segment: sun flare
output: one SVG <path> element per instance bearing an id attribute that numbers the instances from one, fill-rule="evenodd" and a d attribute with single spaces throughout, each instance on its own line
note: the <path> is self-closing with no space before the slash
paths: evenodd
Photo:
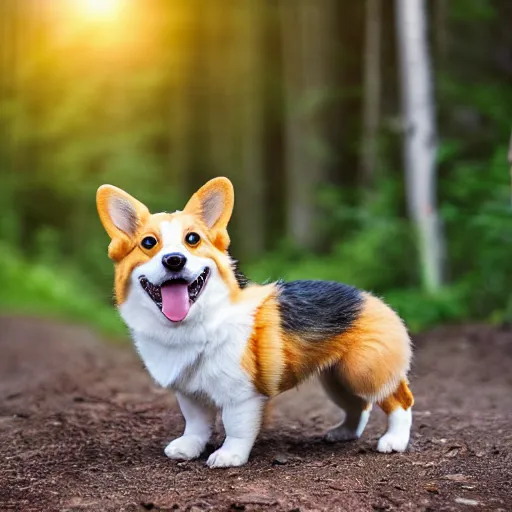
<path id="1" fill-rule="evenodd" d="M 106 20 L 114 18 L 119 14 L 123 1 L 124 0 L 78 0 L 83 13 L 83 15 L 94 19 L 102 20 Z"/>

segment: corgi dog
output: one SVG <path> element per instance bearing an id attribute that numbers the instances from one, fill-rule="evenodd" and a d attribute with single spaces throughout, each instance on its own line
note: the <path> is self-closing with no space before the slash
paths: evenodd
<path id="1" fill-rule="evenodd" d="M 221 414 L 226 436 L 223 444 L 206 461 L 211 468 L 241 466 L 247 462 L 259 431 L 268 400 L 298 384 L 313 374 L 318 375 L 328 397 L 345 412 L 345 420 L 325 434 L 329 442 L 359 439 L 366 426 L 373 403 L 378 404 L 387 415 L 387 432 L 378 440 L 377 450 L 381 452 L 405 451 L 409 441 L 412 418 L 413 397 L 406 380 L 412 353 L 410 338 L 402 321 L 393 310 L 373 295 L 341 283 L 308 280 L 260 285 L 251 283 L 240 273 L 229 252 L 230 239 L 227 230 L 234 203 L 233 186 L 227 178 L 219 177 L 208 182 L 192 196 L 181 212 L 151 214 L 146 206 L 127 193 L 111 185 L 102 185 L 97 191 L 97 207 L 101 221 L 111 240 L 108 253 L 115 266 L 115 299 L 121 316 L 131 332 L 136 348 L 153 379 L 160 385 L 174 391 L 186 423 L 183 435 L 171 441 L 164 450 L 170 459 L 189 460 L 200 456 L 211 436 L 217 412 Z"/>

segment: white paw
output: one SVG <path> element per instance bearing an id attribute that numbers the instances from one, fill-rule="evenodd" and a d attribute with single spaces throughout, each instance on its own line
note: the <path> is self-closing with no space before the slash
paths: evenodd
<path id="1" fill-rule="evenodd" d="M 359 437 L 355 431 L 343 424 L 333 428 L 327 432 L 325 436 L 325 440 L 329 442 L 342 442 L 355 440 Z"/>
<path id="2" fill-rule="evenodd" d="M 211 454 L 207 461 L 207 465 L 211 468 L 231 467 L 242 466 L 247 462 L 248 458 L 247 456 L 242 456 L 236 452 L 230 451 L 226 449 L 221 448 Z"/>
<path id="3" fill-rule="evenodd" d="M 171 459 L 184 460 L 191 460 L 199 457 L 204 448 L 204 443 L 198 436 L 190 435 L 186 435 L 178 438 L 169 443 L 165 449 L 165 455 Z"/>
<path id="4" fill-rule="evenodd" d="M 406 449 L 408 444 L 409 438 L 408 436 L 399 435 L 390 433 L 386 433 L 385 435 L 380 438 L 378 443 L 377 450 L 383 453 L 389 453 L 393 451 L 398 452 L 404 452 Z"/>

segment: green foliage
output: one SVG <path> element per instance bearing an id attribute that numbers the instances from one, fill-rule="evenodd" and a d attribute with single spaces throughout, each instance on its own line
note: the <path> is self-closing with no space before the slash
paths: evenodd
<path id="1" fill-rule="evenodd" d="M 411 232 L 408 222 L 401 218 L 393 209 L 392 203 L 395 197 L 396 189 L 391 181 L 385 180 L 379 184 L 380 193 L 374 200 L 368 201 L 365 208 L 347 205 L 339 192 L 335 188 L 324 192 L 319 196 L 331 222 L 328 235 L 336 240 L 323 254 L 305 252 L 289 243 L 284 244 L 275 251 L 249 267 L 249 275 L 257 280 L 282 278 L 286 280 L 301 279 L 324 279 L 345 282 L 365 289 L 383 292 L 399 284 L 405 285 L 414 280 L 414 265 L 410 255 L 414 253 Z M 409 265 L 403 265 L 404 261 L 409 261 Z"/>
<path id="2" fill-rule="evenodd" d="M 477 317 L 483 317 L 495 320 L 510 321 L 512 311 L 509 291 L 512 285 L 512 260 L 509 255 L 512 241 L 512 210 L 509 181 L 506 168 L 503 164 L 506 160 L 506 146 L 497 149 L 489 162 L 460 162 L 453 167 L 453 182 L 445 187 L 451 198 L 450 203 L 446 203 L 443 210 L 449 236 L 451 240 L 450 249 L 451 272 L 454 279 L 465 284 L 467 289 L 468 310 Z"/>
<path id="3" fill-rule="evenodd" d="M 218 9 L 175 1 L 155 2 L 132 18 L 137 22 L 97 36 L 92 24 L 60 31 L 49 22 L 38 34 L 30 31 L 39 24 L 24 2 L 11 2 L 0 8 L 0 13 L 17 21 L 11 25 L 26 27 L 0 58 L 0 309 L 45 314 L 86 322 L 114 334 L 125 332 L 111 302 L 112 266 L 106 255 L 108 239 L 97 218 L 94 199 L 98 185 L 112 182 L 145 202 L 153 211 L 171 211 L 182 207 L 193 189 L 215 174 L 227 175 L 242 188 L 245 181 L 244 131 L 247 40 L 233 45 L 247 33 L 232 2 L 216 0 Z M 512 321 L 511 205 L 509 175 L 506 159 L 512 109 L 508 3 L 483 0 L 452 0 L 444 27 L 432 27 L 434 48 L 438 33 L 446 32 L 443 63 L 436 76 L 440 144 L 438 186 L 440 210 L 447 237 L 447 287 L 436 297 L 420 292 L 414 239 L 406 213 L 398 98 L 395 93 L 397 73 L 392 22 L 383 24 L 383 64 L 382 131 L 379 143 L 379 166 L 371 191 L 362 188 L 358 174 L 361 112 L 361 61 L 364 34 L 359 24 L 362 8 L 343 6 L 345 16 L 333 16 L 336 36 L 332 41 L 332 82 L 301 88 L 302 75 L 285 82 L 297 63 L 285 63 L 282 48 L 282 10 L 279 2 L 264 2 L 260 103 L 264 112 L 260 153 L 266 197 L 260 211 L 249 211 L 239 199 L 232 231 L 234 247 L 244 254 L 244 236 L 237 219 L 243 215 L 262 215 L 265 219 L 266 253 L 241 266 L 255 282 L 281 278 L 339 280 L 372 291 L 398 309 L 414 332 L 441 323 L 471 318 L 497 322 Z M 315 228 L 320 234 L 321 246 L 315 253 L 295 246 L 289 239 L 285 214 L 290 191 L 286 190 L 284 112 L 289 89 L 296 97 L 293 113 L 297 130 L 307 130 L 309 136 L 296 139 L 328 169 L 315 196 L 319 211 Z M 326 115 L 333 127 L 327 134 L 313 128 Z M 384 19 L 394 20 L 393 3 L 385 3 Z M 297 49 L 303 43 L 297 29 Z M 441 23 L 434 15 L 430 23 Z"/>
<path id="4" fill-rule="evenodd" d="M 472 21 L 479 20 L 480 22 L 492 20 L 495 18 L 496 14 L 491 2 L 488 0 L 451 0 L 450 13 L 453 19 L 465 21 Z"/>
<path id="5" fill-rule="evenodd" d="M 337 245 L 327 256 L 305 255 L 297 258 L 297 250 L 288 246 L 269 256 L 262 261 L 247 268 L 249 276 L 258 281 L 274 280 L 281 278 L 286 280 L 301 279 L 323 279 L 341 281 L 372 292 L 396 309 L 405 321 L 410 332 L 419 332 L 436 325 L 469 317 L 468 297 L 472 296 L 469 281 L 445 288 L 439 294 L 432 296 L 427 295 L 419 289 L 406 287 L 407 279 L 414 283 L 414 264 L 403 250 L 409 244 L 412 252 L 410 231 L 398 221 L 390 219 L 375 218 L 371 223 L 347 239 L 345 243 Z M 404 281 L 404 287 L 396 289 L 393 285 L 401 274 Z"/>
<path id="6" fill-rule="evenodd" d="M 417 333 L 436 325 L 469 319 L 468 308 L 466 303 L 467 295 L 467 291 L 461 286 L 445 287 L 440 293 L 433 296 L 429 296 L 417 289 L 406 289 L 392 290 L 386 293 L 382 299 L 397 311 L 404 320 L 410 332 Z"/>
<path id="7" fill-rule="evenodd" d="M 0 244 L 0 261 L 2 285 L 0 289 L 0 310 L 28 314 L 45 315 L 63 319 L 69 319 L 94 326 L 107 335 L 118 336 L 125 335 L 126 331 L 113 307 L 109 307 L 98 295 L 97 291 L 81 276 L 77 275 L 75 271 L 61 266 L 53 268 L 45 264 L 26 260 L 12 247 Z"/>

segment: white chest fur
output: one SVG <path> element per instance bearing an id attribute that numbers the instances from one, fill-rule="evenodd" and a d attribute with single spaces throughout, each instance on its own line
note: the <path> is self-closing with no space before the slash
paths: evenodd
<path id="1" fill-rule="evenodd" d="M 247 399 L 258 394 L 248 376 L 241 366 L 242 358 L 252 331 L 254 314 L 258 304 L 251 301 L 238 304 L 228 304 L 216 309 L 214 314 L 206 314 L 196 315 L 194 321 L 170 326 L 164 318 L 164 326 L 158 322 L 142 325 L 136 325 L 130 312 L 131 307 L 121 307 L 121 313 L 131 328 L 136 347 L 149 372 L 158 384 L 198 398 L 203 398 L 222 408 L 228 404 Z"/>

